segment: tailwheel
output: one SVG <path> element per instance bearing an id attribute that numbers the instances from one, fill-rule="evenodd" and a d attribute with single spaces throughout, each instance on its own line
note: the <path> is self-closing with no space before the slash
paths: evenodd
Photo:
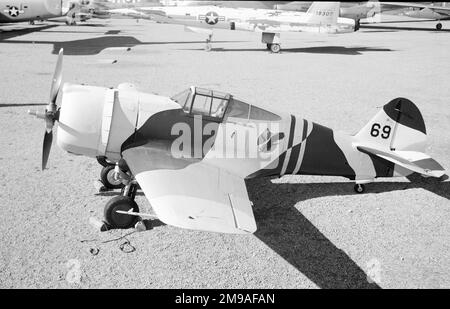
<path id="1" fill-rule="evenodd" d="M 437 30 L 441 30 L 442 28 L 442 23 L 438 22 L 440 23 L 436 24 L 436 28 Z"/>
<path id="2" fill-rule="evenodd" d="M 116 196 L 109 201 L 105 206 L 104 211 L 104 217 L 107 224 L 113 228 L 126 229 L 134 227 L 138 219 L 136 216 L 119 213 L 116 211 L 123 211 L 127 212 L 131 211 L 138 214 L 139 210 L 138 206 L 136 203 L 131 197 L 127 196 Z"/>
<path id="3" fill-rule="evenodd" d="M 270 49 L 272 53 L 279 53 L 281 49 L 280 45 L 275 43 L 273 44 L 271 44 Z"/>
<path id="4" fill-rule="evenodd" d="M 355 192 L 359 194 L 363 193 L 363 191 L 364 193 L 366 189 L 364 184 L 355 184 L 354 189 Z"/>
<path id="5" fill-rule="evenodd" d="M 108 165 L 104 167 L 103 167 L 100 174 L 100 178 L 104 186 L 109 189 L 118 189 L 123 187 L 123 185 L 120 179 L 115 179 L 114 174 L 115 176 L 115 166 L 113 165 Z"/>

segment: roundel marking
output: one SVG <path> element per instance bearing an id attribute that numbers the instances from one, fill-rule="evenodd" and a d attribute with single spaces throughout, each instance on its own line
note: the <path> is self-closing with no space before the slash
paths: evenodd
<path id="1" fill-rule="evenodd" d="M 205 16 L 205 20 L 207 24 L 213 25 L 217 24 L 219 20 L 219 16 L 216 12 L 212 11 L 209 11 Z"/>

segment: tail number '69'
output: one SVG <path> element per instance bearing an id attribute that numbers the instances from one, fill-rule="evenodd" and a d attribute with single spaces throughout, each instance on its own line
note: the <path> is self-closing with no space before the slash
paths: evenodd
<path id="1" fill-rule="evenodd" d="M 370 133 L 372 137 L 378 137 L 380 134 L 381 132 L 381 137 L 384 139 L 388 139 L 390 135 L 391 131 L 391 127 L 387 125 L 384 126 L 380 133 L 381 125 L 377 123 L 374 123 L 372 126 Z"/>

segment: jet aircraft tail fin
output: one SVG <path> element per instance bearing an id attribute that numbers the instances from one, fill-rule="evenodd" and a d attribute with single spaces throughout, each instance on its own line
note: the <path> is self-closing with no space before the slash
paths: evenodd
<path id="1" fill-rule="evenodd" d="M 306 13 L 306 22 L 320 24 L 334 25 L 337 23 L 337 19 L 339 15 L 340 7 L 340 2 L 313 2 Z"/>

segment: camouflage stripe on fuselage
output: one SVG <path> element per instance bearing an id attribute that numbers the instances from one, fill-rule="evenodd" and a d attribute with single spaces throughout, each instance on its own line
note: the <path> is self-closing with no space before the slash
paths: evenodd
<path id="1" fill-rule="evenodd" d="M 345 135 L 343 140 L 341 134 L 338 145 L 335 134 L 330 128 L 291 115 L 283 121 L 289 121 L 284 132 L 286 140 L 286 147 L 276 161 L 264 168 L 252 172 L 247 178 L 271 176 L 281 176 L 286 174 L 313 175 L 341 176 L 354 180 L 359 176 L 365 179 L 372 179 L 376 177 L 393 177 L 395 165 L 391 162 L 369 153 L 362 152 L 351 147 L 353 137 Z M 191 114 L 187 113 L 180 109 L 158 112 L 147 119 L 122 145 L 122 152 L 128 149 L 143 146 L 158 149 L 166 149 L 167 153 L 163 156 L 169 160 L 172 143 L 179 137 L 178 132 L 173 136 L 172 129 L 178 123 L 185 123 L 190 130 L 191 149 L 185 158 L 187 163 L 202 160 L 208 152 L 214 146 L 214 142 L 207 145 L 208 140 L 217 138 L 217 133 L 221 123 L 226 125 L 227 121 L 212 120 L 207 117 L 198 120 Z M 214 130 L 207 134 L 203 131 L 208 124 L 214 125 Z M 200 137 L 196 135 L 201 128 Z M 374 164 L 368 167 L 367 164 Z M 204 149 L 206 144 L 208 149 Z"/>

